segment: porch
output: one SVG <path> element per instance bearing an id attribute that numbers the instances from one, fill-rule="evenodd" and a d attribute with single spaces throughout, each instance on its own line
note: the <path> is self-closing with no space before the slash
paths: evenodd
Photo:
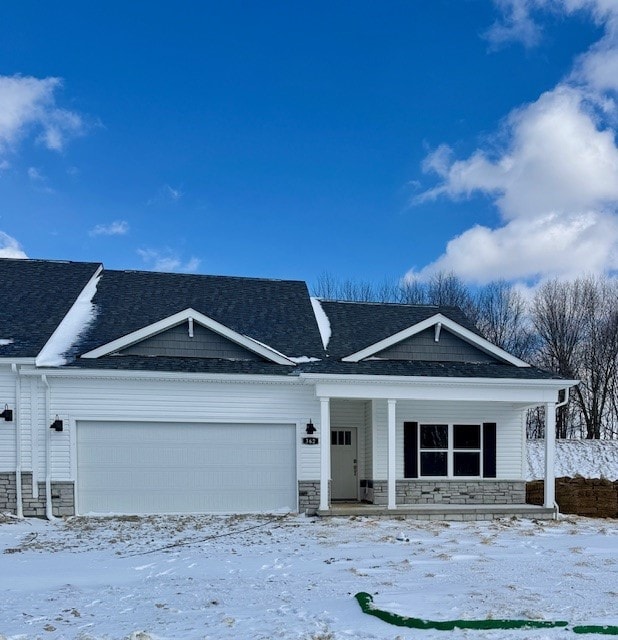
<path id="1" fill-rule="evenodd" d="M 555 406 L 562 381 L 494 380 L 431 380 L 424 379 L 365 384 L 360 380 L 341 382 L 317 382 L 316 392 L 321 404 L 320 426 L 319 481 L 311 483 L 315 502 L 308 511 L 323 516 L 377 516 L 432 520 L 481 520 L 513 516 L 549 519 L 556 516 L 553 487 L 553 461 Z M 525 504 L 526 448 L 524 415 L 527 407 L 543 405 L 547 415 L 546 470 L 546 489 L 543 506 Z M 301 508 L 308 501 L 301 498 Z"/>
<path id="2" fill-rule="evenodd" d="M 504 505 L 470 504 L 466 505 L 450 504 L 435 504 L 399 505 L 394 508 L 386 506 L 355 502 L 338 503 L 334 501 L 327 510 L 317 509 L 316 515 L 322 517 L 337 517 L 362 516 L 409 519 L 414 520 L 449 521 L 479 521 L 510 517 L 521 517 L 542 520 L 554 519 L 557 515 L 557 509 L 528 504 L 508 504 Z"/>

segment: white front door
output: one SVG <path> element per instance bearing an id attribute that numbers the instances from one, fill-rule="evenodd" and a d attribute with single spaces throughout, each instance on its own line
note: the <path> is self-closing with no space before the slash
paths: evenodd
<path id="1" fill-rule="evenodd" d="M 357 429 L 353 428 L 331 429 L 331 500 L 358 500 L 358 485 L 357 476 L 358 472 L 357 455 Z"/>

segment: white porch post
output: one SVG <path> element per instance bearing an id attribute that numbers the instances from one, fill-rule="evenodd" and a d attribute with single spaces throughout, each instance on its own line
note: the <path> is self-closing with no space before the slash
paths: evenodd
<path id="1" fill-rule="evenodd" d="M 388 509 L 396 509 L 396 399 L 388 399 L 388 432 L 387 467 L 387 483 Z"/>
<path id="2" fill-rule="evenodd" d="M 321 441 L 320 464 L 320 501 L 319 510 L 329 510 L 329 484 L 331 467 L 330 456 L 330 397 L 320 397 L 321 412 L 320 417 Z"/>
<path id="3" fill-rule="evenodd" d="M 556 411 L 554 403 L 546 403 L 545 408 L 545 467 L 544 490 L 544 507 L 553 509 L 555 501 L 555 439 L 556 417 Z"/>

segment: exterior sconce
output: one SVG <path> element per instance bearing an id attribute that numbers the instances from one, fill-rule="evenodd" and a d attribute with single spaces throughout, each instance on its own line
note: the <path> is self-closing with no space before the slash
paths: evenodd
<path id="1" fill-rule="evenodd" d="M 13 420 L 13 411 L 8 408 L 8 404 L 5 404 L 4 412 L 3 410 L 0 414 L 0 415 L 5 421 L 10 422 Z"/>
<path id="2" fill-rule="evenodd" d="M 311 435 L 311 434 L 315 433 L 317 429 L 316 428 L 313 424 L 311 420 L 306 424 L 306 433 Z"/>
<path id="3" fill-rule="evenodd" d="M 50 426 L 50 429 L 54 429 L 57 432 L 62 432 L 63 430 L 63 421 L 62 421 L 57 414 L 55 419 Z"/>

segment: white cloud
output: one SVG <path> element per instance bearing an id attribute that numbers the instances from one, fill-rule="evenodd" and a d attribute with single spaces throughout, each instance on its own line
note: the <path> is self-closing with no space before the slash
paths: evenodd
<path id="1" fill-rule="evenodd" d="M 0 258 L 13 258 L 22 259 L 28 257 L 23 250 L 20 244 L 16 239 L 1 231 L 0 232 Z"/>
<path id="2" fill-rule="evenodd" d="M 193 256 L 185 262 L 171 249 L 165 249 L 161 251 L 149 249 L 138 249 L 138 254 L 150 270 L 161 272 L 175 272 L 192 273 L 196 272 L 199 267 L 201 260 Z"/>
<path id="3" fill-rule="evenodd" d="M 53 77 L 40 79 L 28 76 L 14 75 L 12 76 L 0 76 L 0 154 L 15 150 L 18 144 L 28 133 L 35 132 L 37 140 L 50 150 L 61 151 L 69 138 L 83 133 L 85 124 L 79 114 L 57 107 L 55 95 L 62 83 L 61 79 Z"/>
<path id="4" fill-rule="evenodd" d="M 109 224 L 99 224 L 89 231 L 89 235 L 94 237 L 97 236 L 111 236 L 126 235 L 129 231 L 129 222 L 122 220 L 116 221 Z"/>
<path id="5" fill-rule="evenodd" d="M 147 202 L 147 205 L 152 205 L 178 201 L 182 199 L 184 195 L 183 191 L 179 188 L 173 188 L 168 184 L 164 184 L 157 192 L 157 194 Z"/>
<path id="6" fill-rule="evenodd" d="M 528 47 L 533 47 L 539 44 L 542 38 L 542 30 L 535 18 L 537 14 L 543 11 L 569 15 L 579 12 L 587 12 L 596 23 L 605 25 L 610 30 L 614 30 L 618 25 L 618 6 L 615 0 L 493 0 L 501 15 L 499 19 L 494 22 L 484 35 L 493 47 L 499 47 L 512 42 L 519 42 Z"/>
<path id="7" fill-rule="evenodd" d="M 40 182 L 38 181 L 43 181 L 46 179 L 45 178 L 36 167 L 29 167 L 27 171 L 28 176 L 31 181 Z"/>
<path id="8" fill-rule="evenodd" d="M 532 219 L 516 219 L 497 229 L 477 225 L 451 240 L 448 244 L 445 253 L 437 260 L 418 272 L 409 272 L 406 277 L 423 279 L 438 271 L 454 271 L 465 280 L 481 284 L 497 279 L 514 280 L 556 276 L 568 277 L 618 268 L 618 222 L 613 215 L 591 211 L 585 213 L 569 215 L 552 214 Z"/>
<path id="9" fill-rule="evenodd" d="M 618 2 L 603 0 L 506 0 L 496 3 L 505 10 L 513 23 L 530 17 L 532 11 L 545 8 L 569 13 L 584 9 L 606 28 L 602 40 L 577 59 L 573 71 L 567 78 L 534 102 L 513 110 L 505 120 L 494 140 L 503 142 L 499 149 L 479 148 L 466 159 L 455 159 L 449 145 L 441 145 L 425 159 L 422 169 L 437 176 L 438 184 L 415 198 L 417 204 L 445 196 L 454 200 L 484 194 L 492 199 L 501 215 L 504 224 L 496 229 L 475 226 L 449 242 L 443 255 L 413 276 L 424 277 L 438 270 L 454 271 L 464 278 L 479 282 L 497 278 L 522 279 L 606 271 L 618 268 L 618 150 L 615 127 L 618 122 L 618 110 L 613 92 L 618 91 L 618 32 Z"/>
<path id="10" fill-rule="evenodd" d="M 504 133 L 510 142 L 508 148 L 494 159 L 481 149 L 465 160 L 452 161 L 449 167 L 443 159 L 447 155 L 442 146 L 427 158 L 424 166 L 444 179 L 441 185 L 420 196 L 426 200 L 444 194 L 452 197 L 469 196 L 475 192 L 491 193 L 505 218 L 512 219 L 520 217 L 533 218 L 553 212 L 573 213 L 618 201 L 618 154 L 613 131 L 602 128 L 595 117 L 592 105 L 588 104 L 579 90 L 561 84 L 555 89 L 542 95 L 537 102 L 515 111 L 509 116 Z"/>
<path id="11" fill-rule="evenodd" d="M 497 48 L 514 41 L 520 42 L 527 47 L 537 46 L 541 39 L 541 29 L 534 20 L 531 14 L 536 6 L 541 3 L 546 3 L 541 0 L 493 0 L 503 15 L 487 31 L 484 35 L 493 47 Z"/>

